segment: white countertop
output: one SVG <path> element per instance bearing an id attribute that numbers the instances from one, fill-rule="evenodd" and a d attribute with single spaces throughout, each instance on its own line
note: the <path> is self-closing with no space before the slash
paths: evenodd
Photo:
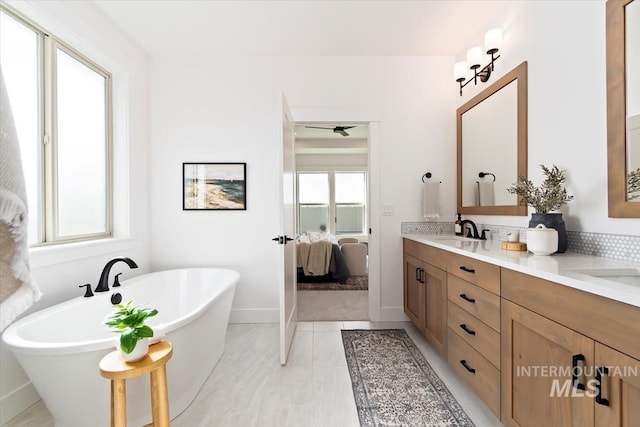
<path id="1" fill-rule="evenodd" d="M 487 240 L 483 241 L 447 235 L 402 234 L 402 237 L 407 239 L 493 264 L 540 278 L 555 282 L 594 294 L 635 306 L 640 308 L 640 285 L 621 283 L 615 281 L 583 274 L 573 270 L 580 270 L 604 268 L 640 268 L 639 265 L 620 260 L 569 252 L 547 256 L 539 256 L 525 251 L 509 251 L 501 249 L 501 242 L 497 240 Z"/>

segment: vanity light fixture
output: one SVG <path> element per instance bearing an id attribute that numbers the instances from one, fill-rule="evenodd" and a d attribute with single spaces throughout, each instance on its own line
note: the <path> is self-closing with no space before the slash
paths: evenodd
<path id="1" fill-rule="evenodd" d="M 455 63 L 454 66 L 454 79 L 460 84 L 460 96 L 462 96 L 462 89 L 472 81 L 477 85 L 478 77 L 482 83 L 488 81 L 494 68 L 494 63 L 501 55 L 496 55 L 501 47 L 502 41 L 502 31 L 499 27 L 486 32 L 484 40 L 484 52 L 481 46 L 472 47 L 467 53 L 467 60 Z M 485 52 L 491 56 L 490 62 L 482 67 Z M 473 71 L 473 79 L 467 80 L 467 73 L 469 69 Z"/>

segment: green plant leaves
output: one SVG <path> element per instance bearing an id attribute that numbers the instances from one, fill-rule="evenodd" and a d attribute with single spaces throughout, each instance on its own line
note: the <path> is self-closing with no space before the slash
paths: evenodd
<path id="1" fill-rule="evenodd" d="M 139 339 L 153 337 L 154 333 L 152 329 L 144 323 L 148 318 L 158 315 L 158 309 L 143 308 L 133 305 L 133 301 L 128 301 L 127 303 L 114 305 L 114 311 L 105 318 L 104 324 L 115 332 L 121 334 L 120 339 L 120 347 L 124 353 L 129 354 L 135 348 L 136 344 Z"/>
<path id="2" fill-rule="evenodd" d="M 511 187 L 507 189 L 508 193 L 517 195 L 521 197 L 521 204 L 531 206 L 535 209 L 537 213 L 546 213 L 558 209 L 563 205 L 572 200 L 573 196 L 568 194 L 563 184 L 566 180 L 565 171 L 561 170 L 555 165 L 550 168 L 540 165 L 546 178 L 540 187 L 535 187 L 532 182 L 521 176 L 518 177 L 518 182 Z"/>

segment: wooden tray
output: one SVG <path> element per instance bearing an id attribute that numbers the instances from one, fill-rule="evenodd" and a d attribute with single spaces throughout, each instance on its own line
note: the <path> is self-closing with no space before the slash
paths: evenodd
<path id="1" fill-rule="evenodd" d="M 502 241 L 501 244 L 501 248 L 505 250 L 516 251 L 527 251 L 527 248 L 526 243 L 522 242 L 514 242 Z"/>

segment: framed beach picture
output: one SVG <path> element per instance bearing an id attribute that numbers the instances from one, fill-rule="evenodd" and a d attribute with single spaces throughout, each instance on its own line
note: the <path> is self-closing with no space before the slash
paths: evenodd
<path id="1" fill-rule="evenodd" d="M 246 163 L 183 163 L 183 210 L 246 210 Z"/>

